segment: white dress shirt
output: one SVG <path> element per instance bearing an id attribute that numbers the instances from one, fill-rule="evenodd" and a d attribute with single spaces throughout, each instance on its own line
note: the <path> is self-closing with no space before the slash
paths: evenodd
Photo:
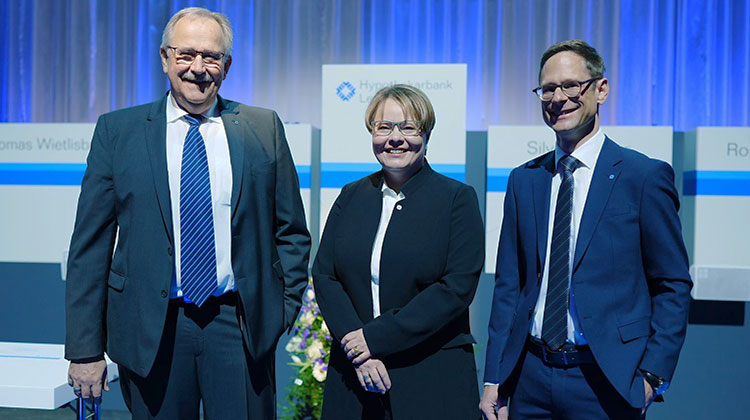
<path id="1" fill-rule="evenodd" d="M 570 154 L 581 162 L 579 166 L 573 173 L 574 185 L 572 209 L 573 213 L 571 220 L 572 226 L 571 230 L 570 269 L 572 274 L 572 265 L 580 223 L 597 160 L 605 139 L 604 134 L 599 130 L 595 135 Z M 558 166 L 560 159 L 567 154 L 560 147 L 556 145 L 555 154 L 556 173 L 551 184 L 547 241 L 543 274 L 540 288 L 539 297 L 534 312 L 531 329 L 531 335 L 536 338 L 541 339 L 549 273 L 550 250 L 552 238 L 557 198 L 562 179 L 562 172 Z M 575 297 L 571 289 L 569 309 L 567 316 L 567 342 L 579 345 L 583 345 L 587 343 L 580 326 L 575 304 Z"/>
<path id="2" fill-rule="evenodd" d="M 382 201 L 382 207 L 380 220 L 374 242 L 371 257 L 371 287 L 373 307 L 373 317 L 377 318 L 380 314 L 379 285 L 379 277 L 383 242 L 395 205 L 405 197 L 402 191 L 397 194 L 393 189 L 389 188 L 385 182 L 383 182 L 382 191 L 383 196 Z"/>
<path id="3" fill-rule="evenodd" d="M 231 207 L 232 173 L 228 143 L 225 130 L 215 102 L 203 116 L 199 129 L 205 144 L 209 171 L 214 227 L 217 267 L 217 288 L 213 295 L 217 296 L 235 289 L 235 280 L 231 264 L 231 230 L 230 217 Z M 166 109 L 166 140 L 167 162 L 174 237 L 175 275 L 172 280 L 170 298 L 182 297 L 180 265 L 181 248 L 180 233 L 180 185 L 182 156 L 184 141 L 190 125 L 183 117 L 188 113 L 179 107 L 170 93 L 168 97 Z"/>

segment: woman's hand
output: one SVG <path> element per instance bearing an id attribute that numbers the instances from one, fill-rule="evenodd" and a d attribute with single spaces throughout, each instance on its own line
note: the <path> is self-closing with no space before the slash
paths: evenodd
<path id="1" fill-rule="evenodd" d="M 361 385 L 366 391 L 383 394 L 389 390 L 391 386 L 391 382 L 385 366 L 382 361 L 375 359 L 370 359 L 355 367 L 355 371 Z"/>
<path id="2" fill-rule="evenodd" d="M 360 365 L 371 358 L 371 354 L 363 334 L 362 328 L 355 330 L 348 333 L 341 339 L 341 345 L 350 361 L 356 366 Z"/>

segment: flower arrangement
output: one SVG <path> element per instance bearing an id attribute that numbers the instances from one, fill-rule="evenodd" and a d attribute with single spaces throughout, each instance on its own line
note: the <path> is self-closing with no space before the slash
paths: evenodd
<path id="1" fill-rule="evenodd" d="M 288 404 L 284 408 L 283 420 L 306 420 L 319 419 L 321 414 L 324 384 L 326 379 L 332 338 L 315 299 L 315 293 L 311 280 L 303 294 L 301 312 L 293 327 L 293 335 L 285 347 L 292 360 L 289 364 L 297 368 L 297 375 L 289 386 L 286 398 Z"/>

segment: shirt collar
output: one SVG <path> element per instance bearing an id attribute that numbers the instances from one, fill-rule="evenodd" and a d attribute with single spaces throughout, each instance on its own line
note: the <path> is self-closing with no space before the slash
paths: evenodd
<path id="1" fill-rule="evenodd" d="M 574 157 L 589 169 L 593 169 L 596 163 L 599 154 L 605 139 L 604 135 L 600 128 L 595 135 L 570 154 Z M 555 158 L 556 168 L 558 167 L 560 159 L 561 159 L 568 154 L 561 149 L 559 145 L 556 145 L 555 152 Z"/>
<path id="2" fill-rule="evenodd" d="M 402 199 L 406 197 L 405 196 L 403 192 L 403 190 L 396 194 L 395 190 L 394 190 L 389 187 L 385 181 L 382 182 L 381 190 L 384 197 L 389 196 L 396 198 Z"/>
<path id="3" fill-rule="evenodd" d="M 166 110 L 166 119 L 167 123 L 172 123 L 182 118 L 183 116 L 188 114 L 187 112 L 178 106 L 170 91 L 168 94 Z M 214 101 L 211 107 L 205 112 L 201 114 L 205 121 L 213 122 L 217 122 L 220 120 L 220 116 L 218 112 L 218 98 L 214 100 Z"/>

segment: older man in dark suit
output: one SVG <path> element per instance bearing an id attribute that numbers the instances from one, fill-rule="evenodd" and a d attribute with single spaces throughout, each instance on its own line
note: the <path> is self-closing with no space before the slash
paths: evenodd
<path id="1" fill-rule="evenodd" d="M 67 324 L 66 358 L 70 360 L 69 383 L 84 397 L 98 397 L 106 386 L 104 352 L 118 363 L 124 398 L 134 418 L 198 419 L 200 402 L 208 418 L 275 419 L 274 351 L 279 337 L 295 320 L 306 283 L 310 239 L 305 223 L 297 176 L 279 117 L 272 111 L 243 105 L 218 97 L 218 91 L 231 65 L 232 29 L 225 15 L 198 8 L 187 8 L 174 15 L 165 28 L 160 49 L 163 69 L 170 79 L 170 93 L 154 103 L 104 114 L 98 121 L 87 162 L 70 251 L 66 299 Z"/>

